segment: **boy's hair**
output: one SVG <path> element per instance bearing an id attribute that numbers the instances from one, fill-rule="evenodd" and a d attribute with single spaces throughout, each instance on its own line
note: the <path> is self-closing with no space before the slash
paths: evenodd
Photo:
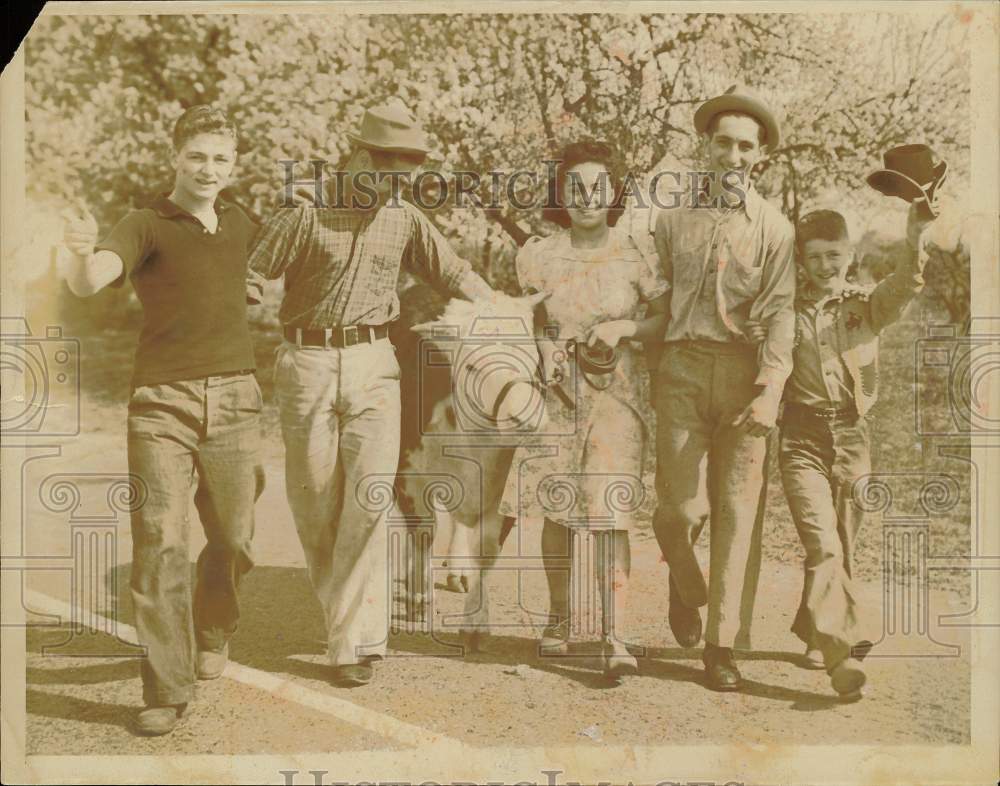
<path id="1" fill-rule="evenodd" d="M 554 176 L 548 183 L 548 196 L 542 212 L 542 218 L 568 229 L 571 225 L 570 217 L 562 203 L 562 192 L 570 169 L 583 163 L 595 163 L 603 165 L 609 173 L 609 184 L 612 194 L 606 220 L 608 226 L 614 226 L 624 211 L 622 201 L 624 196 L 622 180 L 619 174 L 618 156 L 609 144 L 589 139 L 568 144 L 554 157 L 558 162 Z"/>
<path id="2" fill-rule="evenodd" d="M 187 109 L 175 123 L 172 135 L 174 150 L 179 151 L 188 140 L 200 134 L 218 134 L 232 136 L 235 146 L 240 142 L 237 127 L 222 110 L 210 105 L 197 105 Z"/>
<path id="3" fill-rule="evenodd" d="M 850 242 L 850 235 L 846 220 L 842 214 L 834 210 L 826 209 L 813 211 L 800 218 L 796 227 L 796 244 L 800 253 L 804 250 L 805 245 L 809 240 L 842 241 Z"/>
<path id="4" fill-rule="evenodd" d="M 761 147 L 765 146 L 767 133 L 765 126 L 758 118 L 749 113 L 735 110 L 718 112 L 710 118 L 705 130 L 708 139 L 711 140 L 717 130 L 719 121 L 724 117 L 748 117 L 756 122 L 758 129 L 758 142 Z"/>

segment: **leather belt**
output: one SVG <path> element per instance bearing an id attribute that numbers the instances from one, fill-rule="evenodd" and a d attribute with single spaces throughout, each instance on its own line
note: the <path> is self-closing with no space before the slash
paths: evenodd
<path id="1" fill-rule="evenodd" d="M 380 325 L 352 325 L 321 329 L 317 328 L 301 328 L 285 325 L 282 332 L 286 340 L 299 346 L 344 348 L 363 343 L 373 343 L 388 336 L 388 324 Z"/>
<path id="2" fill-rule="evenodd" d="M 820 408 L 793 402 L 785 401 L 784 406 L 784 414 L 793 416 L 817 418 L 829 421 L 844 420 L 857 420 L 859 416 L 857 411 L 854 407 L 842 408 Z"/>

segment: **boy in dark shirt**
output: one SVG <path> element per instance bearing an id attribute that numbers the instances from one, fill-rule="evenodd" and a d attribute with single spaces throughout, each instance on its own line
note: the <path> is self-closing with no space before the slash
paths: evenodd
<path id="1" fill-rule="evenodd" d="M 863 290 L 844 281 L 855 253 L 843 215 L 835 210 L 816 210 L 800 219 L 796 233 L 796 245 L 805 280 L 796 297 L 796 334 L 793 370 L 784 388 L 779 457 L 783 483 L 793 519 L 806 552 L 803 594 L 792 630 L 805 643 L 808 664 L 828 670 L 834 690 L 844 698 L 858 698 L 866 677 L 861 662 L 864 648 L 857 636 L 857 604 L 852 585 L 852 560 L 855 537 L 863 521 L 863 513 L 853 501 L 855 483 L 871 472 L 869 428 L 865 417 L 877 398 L 878 336 L 883 329 L 899 318 L 908 304 L 922 290 L 925 258 L 923 229 L 928 225 L 912 205 L 907 221 L 908 254 L 902 257 L 896 269 L 872 290 Z"/>
<path id="2" fill-rule="evenodd" d="M 137 715 L 137 732 L 151 736 L 171 732 L 193 698 L 195 680 L 220 677 L 228 659 L 228 642 L 238 620 L 237 586 L 250 567 L 254 503 L 263 488 L 264 476 L 259 457 L 262 396 L 254 375 L 254 357 L 246 315 L 245 285 L 248 249 L 257 228 L 239 207 L 218 198 L 236 163 L 237 129 L 219 109 L 197 105 L 180 116 L 173 131 L 175 182 L 172 192 L 159 197 L 150 208 L 129 212 L 102 242 L 95 245 L 97 226 L 88 213 L 68 224 L 64 242 L 76 256 L 66 278 L 72 292 L 82 297 L 130 279 L 144 309 L 144 322 L 137 349 L 128 412 L 128 469 L 145 485 L 146 501 L 132 516 L 133 556 L 131 586 L 139 638 L 148 651 L 141 667 L 145 708 Z M 208 541 L 197 562 L 197 580 L 192 599 L 188 555 L 188 506 L 194 478 L 198 478 L 194 501 Z"/>

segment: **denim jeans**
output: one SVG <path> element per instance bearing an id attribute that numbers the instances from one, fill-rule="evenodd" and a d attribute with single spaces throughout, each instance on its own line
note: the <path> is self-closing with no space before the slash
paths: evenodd
<path id="1" fill-rule="evenodd" d="M 658 505 L 653 521 L 654 531 L 684 605 L 694 608 L 708 604 L 705 641 L 720 647 L 748 648 L 761 559 L 761 538 L 766 487 L 767 437 L 752 437 L 741 427 L 732 427 L 732 421 L 754 398 L 758 368 L 755 348 L 749 345 L 683 340 L 665 345 L 657 384 L 657 483 Z M 707 587 L 693 547 L 707 522 L 710 528 L 709 580 Z"/>
<path id="2" fill-rule="evenodd" d="M 868 424 L 863 418 L 852 417 L 826 420 L 815 416 L 792 414 L 786 409 L 781 425 L 779 460 L 784 488 L 794 523 L 806 552 L 803 592 L 792 630 L 809 648 L 817 648 L 823 653 L 825 665 L 830 669 L 850 654 L 851 647 L 858 643 L 857 603 L 852 578 L 852 559 L 856 536 L 864 520 L 864 512 L 852 501 L 855 483 L 871 472 Z"/>
<path id="3" fill-rule="evenodd" d="M 300 347 L 287 341 L 278 346 L 274 375 L 286 456 L 286 491 L 313 586 L 324 611 L 328 640 L 328 658 L 333 665 L 355 664 L 368 655 L 385 655 L 389 624 L 389 579 L 385 514 L 390 508 L 400 449 L 400 370 L 393 345 L 385 339 L 344 348 Z"/>
<path id="4" fill-rule="evenodd" d="M 253 505 L 264 488 L 264 473 L 260 461 L 260 429 L 261 393 L 253 374 L 235 374 L 138 387 L 128 403 L 128 469 L 144 483 L 147 499 L 132 515 L 133 562 L 130 583 L 139 640 L 148 650 L 142 663 L 143 695 L 147 706 L 190 702 L 194 694 L 196 650 L 220 650 L 235 630 L 239 614 L 237 588 L 242 576 L 252 567 L 251 541 L 254 527 Z M 191 492 L 196 483 L 194 502 L 208 543 L 198 557 L 193 598 L 188 553 Z"/>

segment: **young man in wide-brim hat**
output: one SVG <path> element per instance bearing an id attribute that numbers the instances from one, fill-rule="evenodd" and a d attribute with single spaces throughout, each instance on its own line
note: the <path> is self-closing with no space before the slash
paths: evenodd
<path id="1" fill-rule="evenodd" d="M 741 677 L 733 659 L 733 647 L 749 647 L 749 631 L 760 561 L 760 508 L 765 477 L 766 437 L 775 424 L 782 388 L 791 368 L 794 316 L 793 230 L 788 221 L 754 189 L 749 179 L 751 168 L 780 141 L 780 128 L 768 104 L 747 88 L 734 87 L 698 107 L 693 124 L 703 138 L 709 180 L 705 203 L 661 211 L 656 221 L 655 242 L 664 275 L 671 284 L 669 318 L 662 345 L 647 346 L 651 368 L 660 368 L 656 379 L 658 504 L 653 527 L 670 571 L 669 625 L 681 646 L 695 647 L 702 635 L 701 606 L 708 606 L 704 654 L 706 687 L 727 692 L 741 688 Z M 706 521 L 710 526 L 711 552 L 707 586 L 693 548 Z M 769 331 L 759 346 L 749 340 L 747 322 L 763 322 Z M 723 175 L 741 187 L 741 199 L 722 186 Z"/>
<path id="2" fill-rule="evenodd" d="M 493 291 L 453 250 L 432 223 L 412 204 L 395 198 L 394 183 L 415 170 L 429 153 L 424 131 L 399 101 L 367 109 L 358 132 L 350 135 L 351 151 L 344 168 L 343 189 L 322 207 L 306 203 L 276 211 L 263 228 L 251 255 L 248 299 L 260 300 L 263 280 L 284 276 L 285 290 L 279 313 L 284 341 L 276 352 L 275 386 L 286 453 L 286 490 L 314 588 L 324 609 L 333 682 L 349 688 L 371 681 L 373 660 L 384 657 L 389 624 L 386 532 L 383 508 L 367 500 L 369 482 L 391 482 L 397 470 L 400 445 L 400 368 L 388 336 L 389 324 L 399 317 L 398 278 L 404 265 L 448 296 L 489 297 Z"/>

